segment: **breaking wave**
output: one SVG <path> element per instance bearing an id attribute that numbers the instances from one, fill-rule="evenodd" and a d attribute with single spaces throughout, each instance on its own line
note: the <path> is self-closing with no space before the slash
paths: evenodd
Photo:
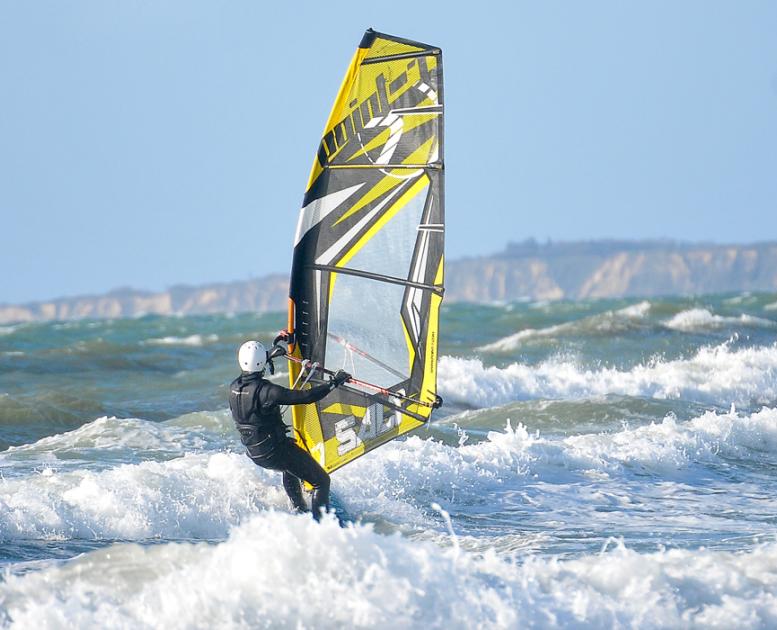
<path id="1" fill-rule="evenodd" d="M 531 328 L 525 329 L 496 341 L 479 347 L 477 351 L 497 353 L 514 351 L 529 339 L 545 338 L 584 333 L 605 334 L 626 330 L 649 315 L 651 307 L 650 301 L 643 301 L 621 309 L 608 311 L 581 319 L 538 329 Z"/>
<path id="2" fill-rule="evenodd" d="M 730 326 L 737 326 L 771 328 L 777 327 L 777 323 L 765 318 L 761 318 L 746 314 L 741 314 L 737 317 L 729 317 L 717 315 L 704 308 L 694 308 L 678 313 L 664 324 L 668 328 L 684 332 L 693 332 Z"/>
<path id="3" fill-rule="evenodd" d="M 83 428 L 4 453 L 3 463 L 36 453 L 37 468 L 22 476 L 5 478 L 0 486 L 0 540 L 37 539 L 223 539 L 234 526 L 267 509 L 288 510 L 288 504 L 277 473 L 256 467 L 243 453 L 233 436 L 223 437 L 222 413 L 205 422 L 192 413 L 155 430 L 154 423 L 128 422 L 127 436 L 115 419 L 100 419 Z M 526 479 L 558 479 L 560 470 L 571 476 L 592 470 L 614 478 L 636 469 L 671 477 L 674 471 L 724 458 L 777 464 L 777 409 L 767 408 L 752 414 L 708 412 L 683 423 L 668 415 L 662 422 L 615 431 L 552 438 L 530 431 L 522 424 L 491 432 L 479 443 L 454 446 L 416 436 L 390 443 L 335 473 L 334 488 L 350 512 L 366 517 L 371 515 L 407 526 L 435 527 L 436 518 L 427 507 L 444 497 L 453 504 L 477 502 L 490 493 L 504 491 L 506 484 L 523 484 Z M 120 451 L 109 468 L 84 466 L 89 449 L 101 450 L 108 446 Z M 223 439 L 222 451 L 188 452 L 192 445 L 207 441 L 211 447 Z M 66 461 L 55 458 L 56 447 L 70 444 Z M 146 460 L 120 464 L 137 447 L 135 455 Z M 145 459 L 152 448 L 156 448 L 159 461 Z M 200 434 L 186 438 L 188 431 Z"/>
<path id="4" fill-rule="evenodd" d="M 504 368 L 484 366 L 480 360 L 443 356 L 439 365 L 440 390 L 445 399 L 480 408 L 506 404 L 513 401 L 537 398 L 582 398 L 614 394 L 681 399 L 726 406 L 733 403 L 743 406 L 755 403 L 768 404 L 777 400 L 777 345 L 732 350 L 727 343 L 714 347 L 702 347 L 690 359 L 658 360 L 626 370 L 611 368 L 585 369 L 573 362 L 557 359 L 548 360 L 535 366 L 516 362 Z"/>
<path id="5" fill-rule="evenodd" d="M 205 539 L 224 538 L 233 525 L 259 510 L 286 506 L 285 495 L 277 480 L 269 477 L 270 473 L 256 467 L 246 457 L 233 453 L 185 455 L 168 461 L 146 461 L 135 464 L 124 464 L 105 470 L 80 469 L 60 471 L 47 467 L 30 476 L 6 479 L 0 488 L 0 539 L 125 539 L 129 540 L 199 538 Z"/>
<path id="6" fill-rule="evenodd" d="M 251 519 L 234 529 L 221 544 L 185 543 L 147 546 L 120 544 L 88 553 L 63 564 L 52 564 L 34 572 L 8 575 L 0 587 L 1 621 L 21 627 L 231 627 L 284 627 L 294 621 L 298 627 L 334 628 L 349 627 L 391 628 L 402 627 L 457 628 L 480 627 L 676 627 L 680 626 L 769 627 L 777 624 L 777 544 L 766 544 L 744 553 L 676 550 L 639 553 L 615 542 L 610 550 L 569 560 L 533 557 L 521 563 L 489 553 L 474 554 L 461 550 L 454 536 L 448 548 L 395 536 L 380 536 L 369 526 L 357 525 L 342 529 L 331 519 L 316 525 L 308 517 L 271 512 Z"/>

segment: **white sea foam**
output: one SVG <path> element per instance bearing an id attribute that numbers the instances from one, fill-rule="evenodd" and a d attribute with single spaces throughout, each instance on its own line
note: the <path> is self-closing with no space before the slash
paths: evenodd
<path id="1" fill-rule="evenodd" d="M 514 350 L 520 346 L 525 340 L 542 337 L 552 337 L 569 330 L 570 326 L 568 323 L 543 328 L 539 329 L 529 328 L 521 330 L 513 334 L 486 345 L 481 346 L 475 349 L 482 352 L 509 352 Z"/>
<path id="2" fill-rule="evenodd" d="M 770 328 L 777 327 L 777 323 L 767 319 L 746 314 L 742 314 L 737 317 L 723 316 L 717 315 L 704 308 L 695 308 L 679 312 L 664 324 L 668 328 L 684 332 L 694 332 L 730 326 L 740 326 Z"/>
<path id="3" fill-rule="evenodd" d="M 210 539 L 224 537 L 231 527 L 249 515 L 270 507 L 285 508 L 287 501 L 275 474 L 256 467 L 247 457 L 233 453 L 187 455 L 165 462 L 146 461 L 138 464 L 123 464 L 107 470 L 95 471 L 79 469 L 61 473 L 46 467 L 38 474 L 4 480 L 0 487 L 0 539 L 35 538 L 93 538 L 100 539 L 197 538 Z"/>
<path id="4" fill-rule="evenodd" d="M 727 344 L 714 347 L 703 347 L 691 358 L 668 361 L 658 360 L 626 370 L 611 368 L 590 369 L 579 367 L 576 363 L 557 359 L 546 361 L 535 366 L 515 362 L 505 368 L 485 367 L 480 360 L 442 357 L 439 364 L 439 378 L 441 394 L 446 399 L 478 407 L 499 406 L 513 401 L 540 398 L 582 398 L 615 394 L 661 398 L 676 398 L 728 406 L 732 402 L 742 405 L 757 402 L 767 404 L 777 399 L 777 345 L 732 350 Z"/>
<path id="5" fill-rule="evenodd" d="M 661 422 L 613 433 L 588 434 L 567 437 L 562 441 L 564 466 L 576 460 L 578 466 L 587 466 L 602 471 L 618 471 L 623 466 L 638 466 L 660 473 L 686 467 L 693 462 L 703 462 L 723 457 L 753 460 L 762 457 L 775 461 L 777 454 L 777 409 L 763 408 L 759 413 L 739 415 L 733 408 L 729 413 L 719 414 L 711 411 L 689 421 L 681 423 L 669 415 Z"/>
<path id="6" fill-rule="evenodd" d="M 616 314 L 627 317 L 639 319 L 646 317 L 649 313 L 651 309 L 651 303 L 646 300 L 642 301 L 615 311 Z"/>
<path id="7" fill-rule="evenodd" d="M 765 544 L 748 553 L 676 550 L 641 554 L 617 544 L 609 551 L 565 561 L 533 557 L 517 564 L 487 552 L 481 555 L 400 537 L 379 535 L 366 525 L 340 529 L 332 519 L 316 525 L 309 517 L 267 512 L 233 530 L 228 540 L 216 545 L 185 543 L 144 546 L 124 544 L 89 553 L 65 563 L 7 577 L 0 585 L 0 601 L 6 623 L 21 627 L 201 628 L 212 627 L 390 628 L 553 627 L 771 627 L 777 623 L 777 544 Z"/>
<path id="8" fill-rule="evenodd" d="M 84 466 L 84 461 L 92 462 L 104 467 L 121 463 L 133 463 L 145 458 L 167 459 L 185 453 L 226 447 L 234 441 L 234 432 L 227 421 L 228 411 L 215 412 L 197 412 L 164 422 L 155 422 L 133 418 L 102 417 L 70 431 L 45 437 L 35 442 L 18 446 L 13 446 L 0 453 L 0 464 L 6 465 L 6 476 L 26 473 L 30 466 L 44 465 L 61 469 Z"/>
<path id="9" fill-rule="evenodd" d="M 521 487 L 526 479 L 555 483 L 593 471 L 615 480 L 634 468 L 672 479 L 675 471 L 722 458 L 773 463 L 777 457 L 777 410 L 767 408 L 751 415 L 735 413 L 717 414 L 710 412 L 684 423 L 668 417 L 661 422 L 611 433 L 586 434 L 561 438 L 545 437 L 520 425 L 489 433 L 483 442 L 457 447 L 415 436 L 388 444 L 337 472 L 333 479 L 335 491 L 351 513 L 366 518 L 374 516 L 407 527 L 426 529 L 438 526 L 428 507 L 433 500 L 465 505 Z M 169 460 L 124 464 L 102 470 L 41 468 L 24 476 L 6 477 L 0 485 L 0 540 L 52 538 L 121 539 L 216 539 L 225 537 L 232 527 L 269 508 L 289 509 L 278 474 L 255 466 L 242 454 L 221 452 L 205 454 L 189 454 Z M 147 448 L 148 436 L 139 441 Z"/>
<path id="10" fill-rule="evenodd" d="M 610 333 L 628 327 L 629 323 L 645 318 L 649 313 L 651 306 L 647 300 L 613 311 L 609 311 L 577 320 L 538 329 L 528 328 L 476 349 L 482 352 L 510 352 L 521 346 L 526 340 L 538 338 L 552 337 L 584 331 L 590 331 L 602 333 Z"/>
<path id="11" fill-rule="evenodd" d="M 142 343 L 150 345 L 177 345 L 197 347 L 203 346 L 207 343 L 212 343 L 218 340 L 218 336 L 214 334 L 204 336 L 196 334 L 184 337 L 170 336 L 159 338 L 149 339 Z"/>
<path id="12" fill-rule="evenodd" d="M 768 311 L 777 310 L 777 302 L 766 304 L 763 308 Z"/>
<path id="13" fill-rule="evenodd" d="M 522 483 L 527 478 L 558 482 L 564 475 L 594 472 L 615 479 L 630 470 L 649 471 L 659 476 L 673 477 L 676 471 L 683 470 L 696 463 L 707 463 L 725 458 L 752 461 L 765 458 L 768 462 L 777 462 L 777 409 L 765 408 L 753 414 L 739 414 L 733 410 L 724 414 L 709 412 L 686 422 L 679 422 L 670 415 L 661 422 L 614 432 L 595 433 L 556 438 L 545 437 L 521 424 L 514 427 L 508 422 L 504 431 L 490 431 L 485 440 L 475 444 L 456 447 L 414 436 L 403 442 L 394 442 L 342 469 L 336 476 L 337 486 L 351 509 L 360 514 L 379 514 L 401 523 L 428 526 L 430 520 L 418 507 L 436 500 L 470 503 Z"/>

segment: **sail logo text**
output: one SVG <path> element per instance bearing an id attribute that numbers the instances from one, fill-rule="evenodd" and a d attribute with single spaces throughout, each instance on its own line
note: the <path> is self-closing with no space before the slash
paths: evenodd
<path id="1" fill-rule="evenodd" d="M 388 115 L 392 107 L 408 89 L 403 89 L 410 80 L 411 86 L 420 84 L 431 85 L 431 77 L 425 57 L 420 57 L 409 62 L 406 71 L 401 72 L 388 86 L 384 74 L 378 74 L 375 79 L 376 90 L 359 104 L 357 99 L 352 100 L 348 105 L 352 110 L 323 137 L 317 155 L 317 159 L 322 167 L 354 137 L 365 129 L 372 118 Z M 426 94 L 418 89 L 419 102 L 426 98 Z M 404 106 L 412 106 L 416 103 L 408 103 Z"/>
<path id="2" fill-rule="evenodd" d="M 399 426 L 401 419 L 401 415 L 398 410 L 388 415 L 384 414 L 383 404 L 377 403 L 368 407 L 362 419 L 357 431 L 356 427 L 357 421 L 353 415 L 340 420 L 335 425 L 335 436 L 338 442 L 338 455 L 343 456 L 365 442 L 373 439 L 386 433 Z"/>

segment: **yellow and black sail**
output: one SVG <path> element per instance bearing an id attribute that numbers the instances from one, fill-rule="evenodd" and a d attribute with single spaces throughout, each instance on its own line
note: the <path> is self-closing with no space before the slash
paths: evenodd
<path id="1" fill-rule="evenodd" d="M 436 47 L 367 30 L 352 60 L 329 117 L 312 168 L 297 227 L 291 278 L 289 326 L 294 335 L 290 376 L 292 386 L 307 387 L 321 375 L 309 365 L 346 370 L 356 379 L 317 403 L 293 408 L 293 421 L 298 440 L 329 472 L 428 420 L 437 397 L 437 357 L 439 312 L 443 291 L 444 210 L 443 177 L 443 83 L 441 50 Z"/>

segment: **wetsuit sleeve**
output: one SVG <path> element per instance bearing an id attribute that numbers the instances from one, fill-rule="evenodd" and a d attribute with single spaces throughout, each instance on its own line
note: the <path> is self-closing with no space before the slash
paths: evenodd
<path id="1" fill-rule="evenodd" d="M 308 404 L 319 401 L 323 398 L 335 388 L 329 383 L 320 385 L 307 390 L 292 390 L 273 383 L 268 383 L 263 389 L 262 393 L 263 403 L 268 406 L 275 404 L 284 405 Z"/>

